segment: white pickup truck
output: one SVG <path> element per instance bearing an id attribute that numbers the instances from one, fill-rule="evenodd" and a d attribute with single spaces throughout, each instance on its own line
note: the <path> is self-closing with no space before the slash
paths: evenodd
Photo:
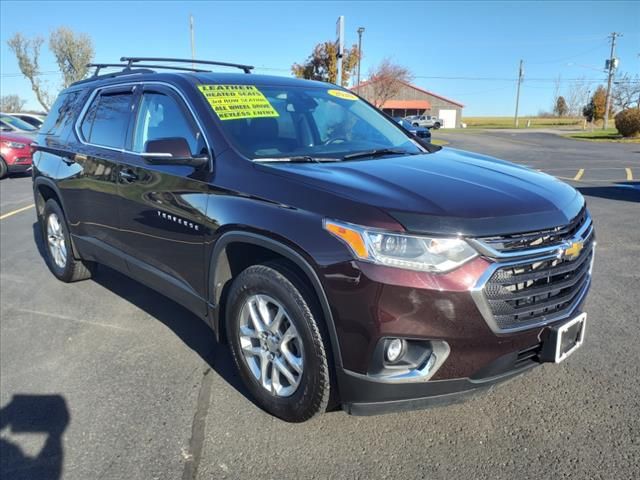
<path id="1" fill-rule="evenodd" d="M 415 115 L 406 117 L 405 120 L 409 121 L 413 126 L 431 128 L 438 129 L 444 124 L 443 120 L 434 116 L 426 115 Z"/>

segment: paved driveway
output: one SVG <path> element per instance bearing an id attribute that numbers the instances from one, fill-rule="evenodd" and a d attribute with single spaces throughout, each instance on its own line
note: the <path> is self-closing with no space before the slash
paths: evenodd
<path id="1" fill-rule="evenodd" d="M 640 174 L 640 145 L 601 145 L 533 133 L 438 133 L 433 136 L 448 140 L 452 146 L 496 155 L 570 179 L 585 169 L 576 184 L 587 197 L 598 231 L 598 246 L 593 288 L 587 303 L 589 318 L 586 345 L 560 366 L 546 365 L 491 392 L 456 406 L 374 417 L 352 417 L 337 411 L 302 425 L 286 424 L 264 413 L 249 400 L 232 369 L 227 349 L 218 346 L 203 323 L 173 302 L 109 269 L 101 268 L 95 280 L 68 285 L 56 281 L 43 265 L 33 209 L 18 210 L 31 204 L 29 178 L 11 178 L 0 182 L 0 477 L 10 479 L 67 479 L 378 478 L 474 479 L 479 478 L 578 478 L 629 479 L 640 478 L 640 192 L 633 187 Z"/>

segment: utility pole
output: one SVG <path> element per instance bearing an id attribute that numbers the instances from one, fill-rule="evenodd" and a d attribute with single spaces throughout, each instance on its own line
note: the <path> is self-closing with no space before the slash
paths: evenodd
<path id="1" fill-rule="evenodd" d="M 364 33 L 365 29 L 364 27 L 358 27 L 357 32 L 359 37 L 358 44 L 358 61 L 357 80 L 358 94 L 360 94 L 359 89 L 359 88 L 361 81 L 361 67 L 362 47 L 361 49 L 362 41 L 362 34 Z"/>
<path id="2" fill-rule="evenodd" d="M 342 72 L 344 49 L 344 16 L 339 16 L 336 23 L 337 51 L 336 55 L 337 59 L 337 73 L 336 84 L 342 87 Z"/>
<path id="3" fill-rule="evenodd" d="M 613 31 L 609 37 L 611 40 L 611 48 L 610 57 L 608 62 L 608 77 L 606 97 L 606 102 L 603 126 L 603 130 L 608 128 L 608 123 L 611 99 L 611 87 L 613 78 L 615 71 L 616 65 L 615 56 L 614 58 L 615 50 L 616 38 L 622 36 L 622 34 Z"/>
<path id="4" fill-rule="evenodd" d="M 195 60 L 195 54 L 194 33 L 194 22 L 193 15 L 190 15 L 190 28 L 191 48 L 191 52 L 192 60 Z M 195 63 L 192 63 L 192 68 L 196 69 L 195 68 Z"/>
<path id="5" fill-rule="evenodd" d="M 523 66 L 523 60 L 520 60 L 519 69 L 519 74 L 517 86 L 516 102 L 515 113 L 515 118 L 514 120 L 515 128 L 518 128 L 519 124 L 518 116 L 519 104 L 520 92 L 521 84 L 523 80 L 524 71 Z"/>

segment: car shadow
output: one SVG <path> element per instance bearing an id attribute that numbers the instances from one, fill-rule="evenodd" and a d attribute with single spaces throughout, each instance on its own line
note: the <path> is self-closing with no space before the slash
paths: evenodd
<path id="1" fill-rule="evenodd" d="M 15 394 L 7 404 L 0 409 L 0 431 L 8 429 L 9 433 L 0 437 L 0 478 L 16 480 L 25 479 L 59 479 L 62 475 L 64 452 L 62 437 L 70 421 L 70 415 L 65 399 L 60 395 L 47 395 Z M 12 434 L 47 435 L 41 450 L 34 456 L 27 455 L 16 440 L 11 438 Z"/>
<path id="2" fill-rule="evenodd" d="M 620 182 L 614 185 L 600 186 L 591 186 L 579 187 L 578 189 L 583 195 L 621 201 L 636 202 L 640 202 L 640 182 L 636 181 L 628 181 L 626 182 Z"/>
<path id="3" fill-rule="evenodd" d="M 177 303 L 157 292 L 117 271 L 101 264 L 92 278 L 92 280 L 166 325 L 170 329 L 192 350 L 231 386 L 252 403 L 256 405 L 237 372 L 228 346 L 217 341 L 213 331 L 204 321 Z M 33 236 L 38 252 L 46 263 L 46 253 L 41 230 L 38 224 L 33 223 Z"/>

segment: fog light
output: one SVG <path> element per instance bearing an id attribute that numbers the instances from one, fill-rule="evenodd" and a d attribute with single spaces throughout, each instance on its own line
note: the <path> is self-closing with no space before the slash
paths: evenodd
<path id="1" fill-rule="evenodd" d="M 398 360 L 401 356 L 403 352 L 404 348 L 404 342 L 400 339 L 397 338 L 390 341 L 387 346 L 386 351 L 386 356 L 388 361 L 393 363 Z"/>

